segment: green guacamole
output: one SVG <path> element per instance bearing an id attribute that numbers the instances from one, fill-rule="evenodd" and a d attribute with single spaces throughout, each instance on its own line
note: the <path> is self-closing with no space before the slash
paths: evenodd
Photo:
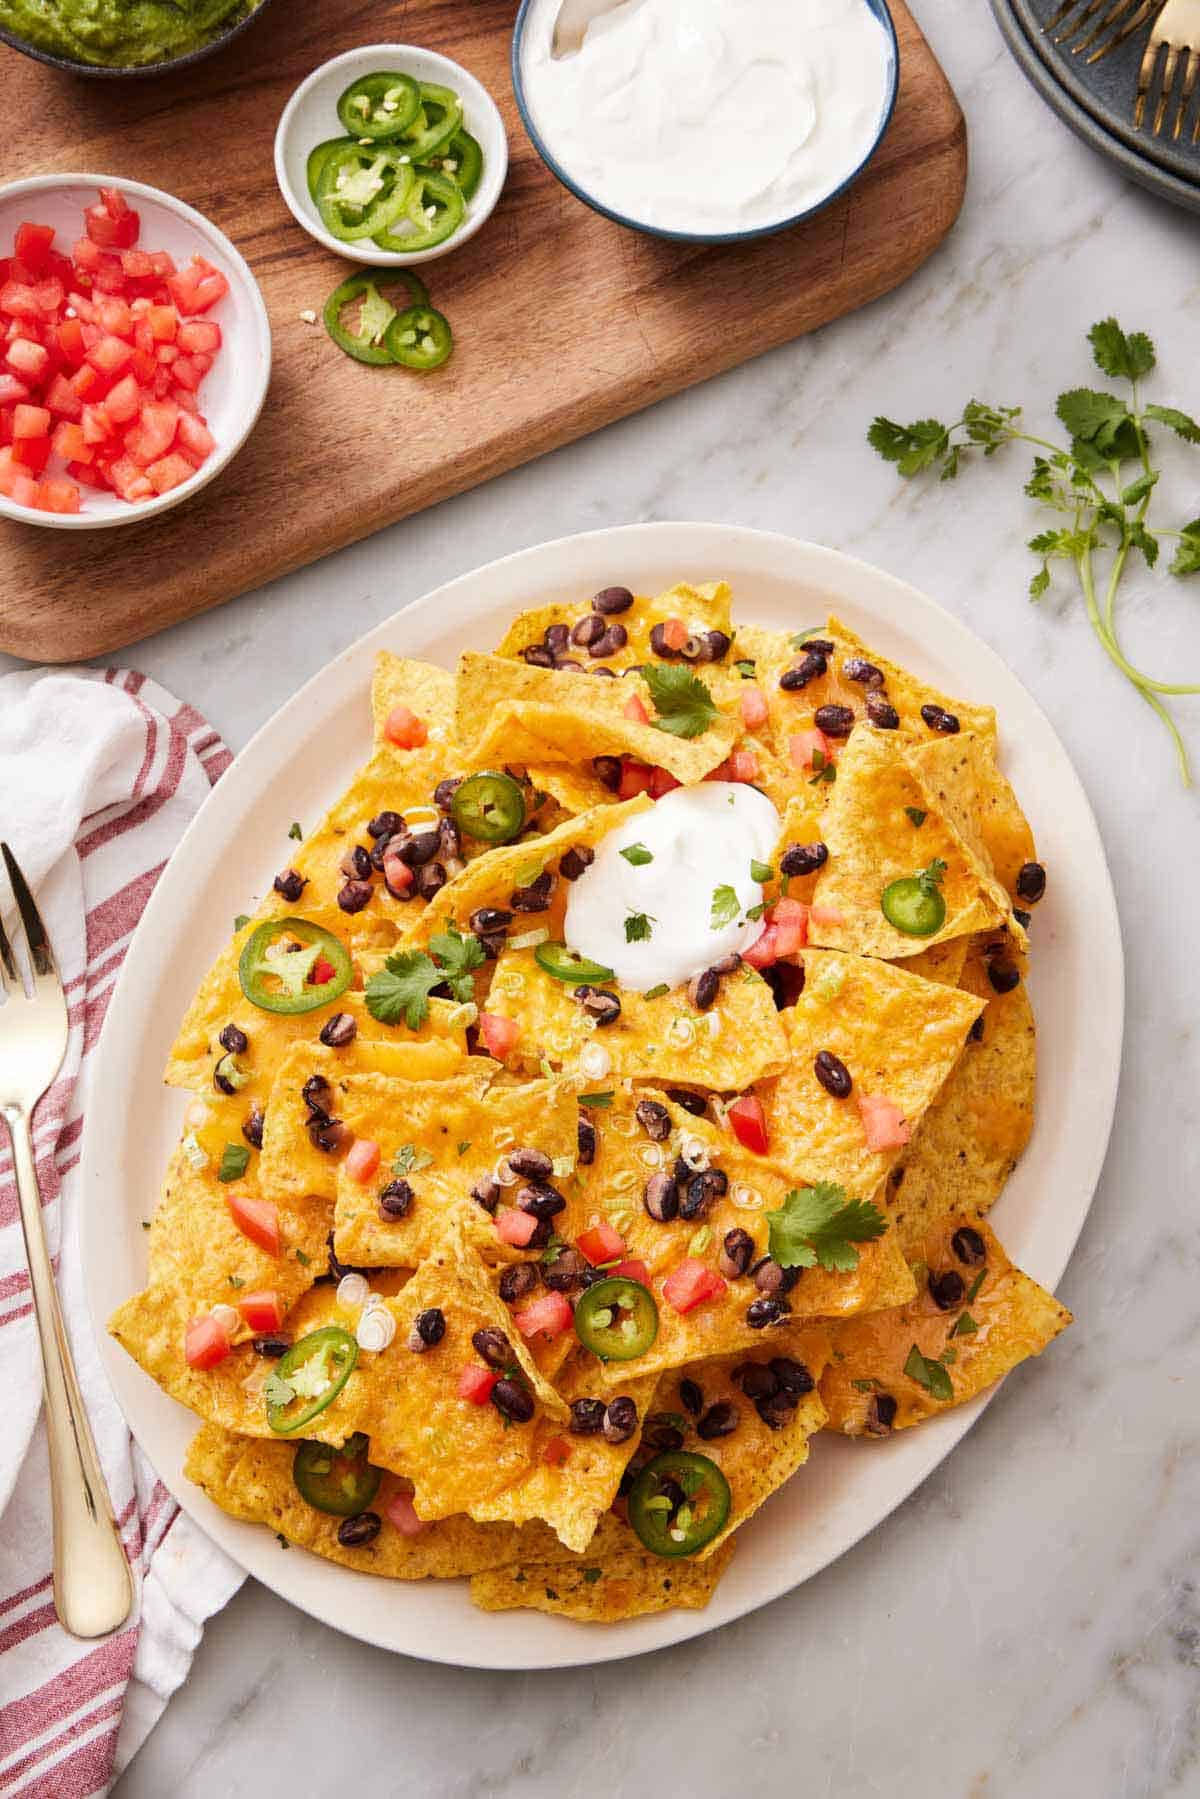
<path id="1" fill-rule="evenodd" d="M 32 45 L 68 59 L 103 66 L 145 65 L 172 59 L 203 46 L 256 8 L 261 0 L 0 0 L 0 24 Z"/>

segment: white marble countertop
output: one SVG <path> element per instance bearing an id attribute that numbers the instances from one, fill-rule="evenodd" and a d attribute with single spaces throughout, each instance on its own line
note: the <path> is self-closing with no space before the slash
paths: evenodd
<path id="1" fill-rule="evenodd" d="M 649 1660 L 542 1676 L 466 1673 L 374 1652 L 307 1619 L 251 1582 L 208 1630 L 189 1679 L 117 1789 L 120 1799 L 369 1792 L 418 1796 L 635 1794 L 685 1788 L 698 1799 L 742 1792 L 1023 1799 L 1030 1795 L 1152 1796 L 1200 1791 L 1200 1591 L 1195 1514 L 1199 1475 L 1197 1241 L 1200 960 L 1196 955 L 1197 796 L 1182 792 L 1161 727 L 1104 660 L 1068 588 L 1034 608 L 1025 595 L 1033 511 L 1020 495 L 1023 458 L 923 491 L 904 487 L 863 443 L 873 413 L 949 415 L 970 394 L 1028 407 L 1044 424 L 1058 389 L 1088 379 L 1084 331 L 1107 312 L 1155 336 L 1168 369 L 1156 397 L 1198 408 L 1196 221 L 1124 183 L 1047 112 L 1008 57 L 982 0 L 917 0 L 917 11 L 962 100 L 971 130 L 972 174 L 965 214 L 945 246 L 908 286 L 862 313 L 128 652 L 131 660 L 203 709 L 236 748 L 335 649 L 435 583 L 504 552 L 571 530 L 655 517 L 733 520 L 815 538 L 875 561 L 941 599 L 1006 657 L 1052 715 L 1091 795 L 1110 855 L 1126 932 L 1130 1002 L 1123 1086 L 1104 1181 L 1061 1290 L 1079 1322 L 1048 1357 L 1019 1371 L 960 1448 L 888 1522 L 818 1579 L 745 1621 Z M 1141 577 L 1126 599 L 1130 650 L 1163 673 L 1198 674 L 1197 591 Z M 1200 761 L 1200 699 L 1178 704 Z M 1199 512 L 1185 474 L 1175 472 L 1183 518 Z"/>

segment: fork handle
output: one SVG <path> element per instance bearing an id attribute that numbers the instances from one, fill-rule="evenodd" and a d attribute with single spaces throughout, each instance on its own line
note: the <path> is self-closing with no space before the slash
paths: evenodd
<path id="1" fill-rule="evenodd" d="M 11 1139 L 17 1188 L 42 1358 L 53 1521 L 53 1584 L 55 1607 L 62 1626 L 74 1636 L 87 1639 L 107 1635 L 124 1623 L 133 1605 L 133 1584 L 129 1566 L 118 1536 L 110 1499 L 79 1388 L 63 1320 L 45 1236 L 28 1119 L 17 1107 L 3 1108 Z"/>

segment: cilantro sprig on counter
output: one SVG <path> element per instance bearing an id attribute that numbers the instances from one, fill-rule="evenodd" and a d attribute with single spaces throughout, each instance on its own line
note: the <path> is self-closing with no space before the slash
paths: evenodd
<path id="1" fill-rule="evenodd" d="M 640 673 L 648 688 L 658 716 L 654 722 L 656 728 L 687 739 L 701 735 L 720 714 L 707 686 L 688 668 L 680 663 L 660 666 L 644 666 Z"/>
<path id="2" fill-rule="evenodd" d="M 1030 584 L 1030 596 L 1037 601 L 1050 589 L 1052 563 L 1072 563 L 1093 631 L 1106 654 L 1163 722 L 1173 741 L 1184 784 L 1191 785 L 1187 749 L 1165 699 L 1200 692 L 1200 684 L 1161 682 L 1134 665 L 1124 653 L 1116 625 L 1116 598 L 1130 555 L 1140 555 L 1151 570 L 1157 564 L 1164 539 L 1176 542 L 1169 572 L 1180 578 L 1200 573 L 1200 517 L 1171 530 L 1150 521 L 1151 504 L 1161 472 L 1152 459 L 1151 425 L 1163 426 L 1187 444 L 1200 445 L 1200 423 L 1178 408 L 1142 402 L 1140 384 L 1156 367 L 1155 347 L 1146 333 L 1125 331 L 1112 317 L 1095 324 L 1088 334 L 1095 365 L 1112 380 L 1128 384 L 1129 393 L 1078 386 L 1059 395 L 1055 411 L 1068 436 L 1066 445 L 1021 430 L 1021 409 L 970 402 L 952 425 L 929 417 L 906 425 L 878 416 L 867 433 L 870 444 L 906 478 L 937 468 L 943 481 L 955 478 L 964 460 L 978 452 L 988 459 L 1008 443 L 1030 444 L 1036 453 L 1025 493 L 1057 518 L 1028 542 L 1039 564 Z"/>
<path id="3" fill-rule="evenodd" d="M 821 1182 L 809 1187 L 788 1192 L 781 1208 L 766 1213 L 769 1227 L 769 1255 L 784 1268 L 808 1268 L 818 1264 L 828 1272 L 852 1272 L 858 1267 L 859 1255 L 854 1245 L 876 1239 L 887 1230 L 887 1220 L 870 1201 L 848 1200 L 841 1184 Z"/>
<path id="4" fill-rule="evenodd" d="M 474 998 L 473 972 L 485 962 L 483 947 L 473 935 L 463 936 L 452 925 L 447 931 L 431 936 L 428 954 L 418 951 L 400 951 L 388 957 L 383 968 L 368 978 L 365 989 L 366 1005 L 373 1019 L 393 1026 L 403 1019 L 410 1030 L 418 1030 L 428 1018 L 430 993 L 443 983 L 449 986 L 452 996 L 461 1003 Z"/>

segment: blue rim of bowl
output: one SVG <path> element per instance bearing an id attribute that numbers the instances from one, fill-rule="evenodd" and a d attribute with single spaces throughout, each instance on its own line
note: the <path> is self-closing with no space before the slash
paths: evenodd
<path id="1" fill-rule="evenodd" d="M 524 92 L 520 53 L 528 16 L 536 0 L 522 0 L 513 27 L 510 66 L 514 96 L 524 129 L 543 162 L 567 190 L 593 211 L 626 228 L 658 239 L 695 244 L 721 244 L 740 243 L 778 234 L 815 216 L 837 200 L 861 175 L 877 151 L 891 121 L 898 95 L 900 59 L 899 44 L 887 0 L 863 0 L 886 32 L 891 50 L 888 92 L 875 135 L 866 154 L 840 184 L 818 202 L 784 219 L 742 231 L 723 233 L 684 232 L 658 227 L 622 214 L 603 204 L 574 180 L 559 163 L 536 128 Z"/>
<path id="2" fill-rule="evenodd" d="M 206 43 L 175 57 L 145 64 L 119 65 L 94 64 L 59 55 L 31 43 L 6 27 L 0 26 L 0 42 L 33 60 L 75 75 L 105 79 L 149 77 L 165 74 L 189 67 L 214 54 L 253 25 L 270 4 L 270 0 L 257 0 L 251 11 L 227 29 Z"/>

